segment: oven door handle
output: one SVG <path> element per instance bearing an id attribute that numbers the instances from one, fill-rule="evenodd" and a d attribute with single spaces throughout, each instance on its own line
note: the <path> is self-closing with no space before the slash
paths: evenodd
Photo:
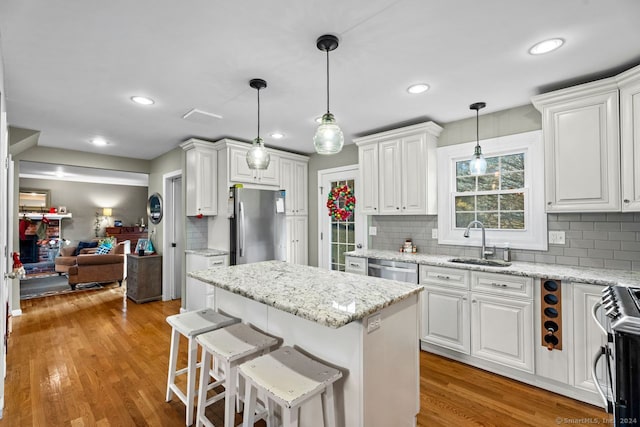
<path id="1" fill-rule="evenodd" d="M 609 352 L 606 346 L 601 346 L 593 361 L 591 373 L 596 388 L 601 397 L 605 407 L 608 413 L 613 413 L 613 402 L 608 399 L 598 379 L 597 374 L 597 369 L 598 363 L 603 356 L 609 357 Z"/>
<path id="2" fill-rule="evenodd" d="M 603 304 L 599 301 L 593 305 L 591 313 L 593 319 L 598 327 L 606 337 L 610 334 L 608 332 L 599 320 L 598 317 L 597 311 L 602 305 Z"/>

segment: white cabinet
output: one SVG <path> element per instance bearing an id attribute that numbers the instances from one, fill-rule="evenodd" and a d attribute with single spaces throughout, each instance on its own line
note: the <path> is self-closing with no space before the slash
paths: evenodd
<path id="1" fill-rule="evenodd" d="M 618 97 L 618 89 L 614 77 L 595 82 L 577 86 L 537 96 L 532 99 L 535 106 L 541 111 L 542 115 L 545 150 L 545 174 L 546 208 L 548 212 L 570 212 L 611 211 L 620 210 L 620 149 L 618 127 L 619 120 Z"/>
<path id="2" fill-rule="evenodd" d="M 360 177 L 362 184 L 360 187 L 360 194 L 357 200 L 363 214 L 370 215 L 378 214 L 378 144 L 371 144 L 359 147 L 359 159 Z"/>
<path id="3" fill-rule="evenodd" d="M 287 215 L 308 215 L 308 160 L 295 160 L 282 156 L 280 159 L 280 188 L 286 190 L 286 197 L 285 210 Z"/>
<path id="4" fill-rule="evenodd" d="M 211 143 L 204 142 L 191 139 L 179 145 L 185 150 L 186 162 L 185 174 L 186 188 L 186 216 L 195 216 L 201 214 L 205 216 L 217 215 L 217 151 L 213 149 Z"/>
<path id="5" fill-rule="evenodd" d="M 437 140 L 442 128 L 432 122 L 420 124 L 355 139 L 359 149 L 360 180 L 362 184 L 360 202 L 364 214 L 406 215 L 416 215 L 437 214 L 436 157 Z"/>
<path id="6" fill-rule="evenodd" d="M 595 303 L 600 301 L 602 296 L 601 291 L 603 287 L 596 285 L 572 283 L 573 291 L 573 356 L 574 386 L 589 391 L 597 393 L 591 373 L 591 368 L 594 356 L 596 355 L 602 345 L 606 344 L 606 338 L 602 332 L 597 326 L 591 314 L 591 310 Z M 604 362 L 601 362 L 599 368 L 599 378 L 605 378 L 604 371 Z M 604 323 L 602 309 L 600 313 L 600 321 Z"/>
<path id="7" fill-rule="evenodd" d="M 368 266 L 368 261 L 366 258 L 362 258 L 349 256 L 345 256 L 345 272 L 363 275 L 369 275 L 367 270 Z"/>
<path id="8" fill-rule="evenodd" d="M 471 354 L 476 357 L 532 373 L 534 365 L 533 348 L 533 302 L 525 300 L 483 294 L 472 292 L 471 317 L 472 330 L 471 335 L 472 345 Z"/>
<path id="9" fill-rule="evenodd" d="M 270 162 L 267 170 L 253 170 L 249 168 L 246 159 L 246 155 L 250 146 L 249 144 L 240 144 L 236 145 L 229 145 L 229 179 L 231 182 L 256 184 L 276 186 L 280 186 L 280 176 L 279 157 L 271 150 L 269 150 L 270 156 Z"/>
<path id="10" fill-rule="evenodd" d="M 290 216 L 286 218 L 287 237 L 288 241 L 287 248 L 287 262 L 304 265 L 308 264 L 308 243 L 307 239 L 308 231 L 308 221 L 307 216 Z"/>
<path id="11" fill-rule="evenodd" d="M 532 373 L 534 369 L 534 346 L 533 282 L 531 278 L 483 272 L 471 272 L 471 354 L 476 357 L 510 367 Z"/>
<path id="12" fill-rule="evenodd" d="M 640 211 L 640 117 L 637 112 L 640 107 L 640 67 L 635 67 L 617 76 L 536 96 L 531 99 L 537 109 L 541 111 L 545 149 L 545 174 L 546 208 L 548 212 Z"/>
<path id="13" fill-rule="evenodd" d="M 426 287 L 421 295 L 422 308 L 420 340 L 466 354 L 470 353 L 470 340 L 469 295 L 469 272 L 464 270 L 419 265 L 419 282 Z"/>
<path id="14" fill-rule="evenodd" d="M 186 298 L 185 307 L 186 311 L 202 309 L 208 307 L 214 307 L 214 287 L 196 279 L 186 276 Z M 220 266 L 226 266 L 230 263 L 228 255 L 223 255 L 207 256 L 191 253 L 186 254 L 186 272 L 198 271 Z"/>
<path id="15" fill-rule="evenodd" d="M 622 211 L 640 211 L 640 66 L 618 75 L 617 77 L 620 93 L 620 118 L 622 162 Z"/>

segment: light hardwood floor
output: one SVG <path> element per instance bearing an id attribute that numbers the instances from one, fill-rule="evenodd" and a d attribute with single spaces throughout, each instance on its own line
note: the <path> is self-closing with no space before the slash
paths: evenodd
<path id="1" fill-rule="evenodd" d="M 113 287 L 104 289 L 23 301 L 23 316 L 13 319 L 13 330 L 8 343 L 8 369 L 5 386 L 5 407 L 0 426 L 184 426 L 184 406 L 175 399 L 169 403 L 164 402 L 170 335 L 170 329 L 165 320 L 166 316 L 179 312 L 180 301 L 154 302 L 139 305 L 125 299 L 122 288 Z M 610 418 L 600 409 L 421 351 L 421 409 L 418 419 L 418 426 L 514 426 L 593 425 L 593 421 Z M 207 413 L 217 425 L 222 422 L 223 406 L 217 403 Z M 186 363 L 186 341 L 182 341 L 180 363 Z"/>

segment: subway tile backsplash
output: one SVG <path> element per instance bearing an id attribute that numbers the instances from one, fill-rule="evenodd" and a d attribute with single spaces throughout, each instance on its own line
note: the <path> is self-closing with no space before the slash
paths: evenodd
<path id="1" fill-rule="evenodd" d="M 524 250 L 512 249 L 512 260 L 519 261 L 549 263 L 577 266 L 640 271 L 640 213 L 584 213 L 580 214 L 547 214 L 549 231 L 565 231 L 565 245 L 550 244 L 547 251 Z M 373 216 L 370 220 L 372 226 L 377 227 L 377 235 L 370 237 L 371 249 L 396 250 L 409 237 L 422 253 L 475 257 L 479 256 L 480 247 L 468 246 L 438 245 L 437 240 L 431 237 L 431 230 L 437 228 L 437 216 Z M 498 258 L 502 252 L 498 249 Z"/>
<path id="2" fill-rule="evenodd" d="M 203 249 L 208 247 L 208 221 L 194 217 L 187 216 L 186 219 L 186 236 L 185 249 Z"/>

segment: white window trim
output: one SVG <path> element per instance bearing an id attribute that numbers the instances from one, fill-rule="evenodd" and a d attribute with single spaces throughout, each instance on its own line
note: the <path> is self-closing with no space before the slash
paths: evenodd
<path id="1" fill-rule="evenodd" d="M 548 250 L 547 217 L 544 204 L 544 153 L 542 137 L 542 131 L 533 131 L 479 141 L 486 158 L 518 152 L 525 152 L 525 230 L 486 230 L 486 247 L 495 246 L 501 248 L 508 244 L 510 248 L 537 250 Z M 469 159 L 473 153 L 475 142 L 442 147 L 437 149 L 440 182 L 438 190 L 438 243 L 452 245 L 481 246 L 481 231 L 473 229 L 469 238 L 464 238 L 463 229 L 455 227 L 455 208 L 454 199 L 456 162 Z"/>

